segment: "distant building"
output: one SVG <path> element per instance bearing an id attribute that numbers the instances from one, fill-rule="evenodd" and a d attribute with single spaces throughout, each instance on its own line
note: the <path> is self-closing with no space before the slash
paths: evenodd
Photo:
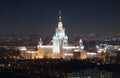
<path id="1" fill-rule="evenodd" d="M 67 59 L 72 58 L 73 58 L 74 50 L 79 50 L 77 51 L 82 52 L 84 50 L 84 46 L 82 40 L 83 39 L 80 39 L 79 44 L 78 46 L 70 46 L 68 43 L 68 38 L 66 34 L 65 33 L 65 28 L 63 28 L 62 17 L 61 18 L 61 14 L 60 12 L 59 17 L 58 26 L 57 26 L 55 34 L 53 37 L 52 44 L 50 45 L 43 45 L 43 43 L 42 39 L 40 39 L 39 44 L 37 46 L 37 50 L 35 51 L 30 51 L 32 50 L 28 51 L 29 50 L 25 47 L 19 47 L 19 49 L 21 52 L 21 56 L 29 59 L 40 58 L 64 58 L 62 59 L 69 58 Z"/>

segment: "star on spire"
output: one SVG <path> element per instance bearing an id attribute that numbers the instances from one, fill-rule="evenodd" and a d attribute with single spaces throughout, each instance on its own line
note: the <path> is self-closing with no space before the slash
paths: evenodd
<path id="1" fill-rule="evenodd" d="M 61 11 L 59 11 L 59 21 L 63 21 L 60 19 L 62 18 L 61 15 Z"/>

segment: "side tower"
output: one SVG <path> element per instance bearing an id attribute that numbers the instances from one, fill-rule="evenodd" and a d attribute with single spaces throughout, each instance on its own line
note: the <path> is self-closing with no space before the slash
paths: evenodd
<path id="1" fill-rule="evenodd" d="M 62 51 L 62 47 L 66 44 L 66 46 L 68 42 L 68 38 L 66 34 L 65 36 L 65 28 L 63 28 L 62 17 L 61 16 L 61 12 L 59 12 L 59 18 L 58 25 L 56 29 L 55 35 L 53 37 L 53 54 L 63 54 L 60 52 L 64 52 Z"/>
<path id="2" fill-rule="evenodd" d="M 83 42 L 81 38 L 79 41 L 79 46 L 80 52 L 83 52 L 84 48 Z"/>
<path id="3" fill-rule="evenodd" d="M 41 47 L 43 44 L 43 42 L 41 38 L 40 39 L 39 43 L 37 47 L 38 47 L 38 53 L 37 58 L 43 58 L 44 56 L 44 52 L 42 47 Z"/>

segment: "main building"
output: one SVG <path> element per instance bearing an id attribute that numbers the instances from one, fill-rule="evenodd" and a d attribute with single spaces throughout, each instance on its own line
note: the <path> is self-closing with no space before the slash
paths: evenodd
<path id="1" fill-rule="evenodd" d="M 77 46 L 72 46 L 68 44 L 68 37 L 65 33 L 65 28 L 63 26 L 62 20 L 61 13 L 59 13 L 59 17 L 58 26 L 57 26 L 55 34 L 52 39 L 52 44 L 50 45 L 43 45 L 43 42 L 41 38 L 40 39 L 39 44 L 37 46 L 37 51 L 33 50 L 35 51 L 29 50 L 25 47 L 19 47 L 19 49 L 21 52 L 20 56 L 21 54 L 21 56 L 26 58 L 28 59 L 43 58 L 64 58 L 62 59 L 69 58 L 73 58 L 74 54 L 75 51 L 80 52 L 82 52 L 84 49 L 83 43 L 81 39 L 80 38 L 79 45 Z"/>

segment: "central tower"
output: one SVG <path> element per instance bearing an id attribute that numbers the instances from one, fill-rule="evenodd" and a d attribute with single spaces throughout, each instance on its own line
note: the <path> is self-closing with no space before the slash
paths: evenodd
<path id="1" fill-rule="evenodd" d="M 63 28 L 62 18 L 61 15 L 61 10 L 59 13 L 59 18 L 58 25 L 56 29 L 55 35 L 53 37 L 53 54 L 61 54 L 61 53 L 63 46 L 67 46 L 68 42 L 68 38 L 66 34 L 65 36 L 65 28 Z"/>

